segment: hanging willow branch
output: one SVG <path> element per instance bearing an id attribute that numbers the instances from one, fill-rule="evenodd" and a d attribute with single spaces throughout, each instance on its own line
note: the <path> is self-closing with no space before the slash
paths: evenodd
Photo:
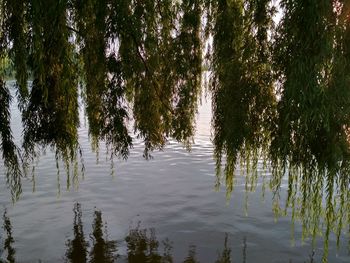
<path id="1" fill-rule="evenodd" d="M 29 101 L 23 113 L 24 137 L 23 145 L 27 157 L 31 158 L 35 153 L 35 146 L 38 145 L 43 147 L 50 146 L 54 147 L 58 156 L 62 156 L 65 162 L 75 159 L 78 144 L 77 129 L 79 125 L 78 112 L 78 96 L 77 87 L 78 81 L 77 70 L 77 66 L 74 60 L 74 45 L 69 41 L 70 33 L 67 28 L 67 19 L 66 15 L 67 1 L 46 1 L 38 0 L 33 2 L 30 11 L 32 27 L 31 38 L 33 49 L 30 55 L 33 75 L 33 79 Z"/>
<path id="2" fill-rule="evenodd" d="M 28 60 L 27 45 L 28 41 L 27 34 L 26 15 L 27 17 L 27 6 L 25 1 L 17 0 L 4 0 L 4 15 L 7 16 L 5 26 L 8 33 L 8 37 L 7 41 L 12 44 L 12 48 L 10 50 L 10 56 L 13 56 L 13 60 L 16 72 L 15 77 L 17 81 L 18 90 L 19 96 L 18 95 L 20 109 L 23 109 L 26 101 L 28 97 L 28 90 L 27 83 L 28 75 L 27 58 Z"/>
<path id="3" fill-rule="evenodd" d="M 275 113 L 275 97 L 273 91 L 273 85 L 270 61 L 270 53 L 267 32 L 271 26 L 271 20 L 267 18 L 272 14 L 268 9 L 269 1 L 251 1 L 248 6 L 242 1 L 219 1 L 217 5 L 217 13 L 214 21 L 213 60 L 212 64 L 213 70 L 212 90 L 213 98 L 213 116 L 215 157 L 217 161 L 217 172 L 220 180 L 220 171 L 222 156 L 226 155 L 225 173 L 226 183 L 229 189 L 232 185 L 233 175 L 239 153 L 248 166 L 250 161 L 256 162 L 260 156 L 259 151 L 267 152 L 269 144 L 269 138 Z"/>
<path id="4" fill-rule="evenodd" d="M 2 153 L 2 157 L 4 161 L 4 164 L 7 169 L 6 173 L 7 177 L 7 182 L 12 192 L 12 196 L 15 201 L 18 198 L 21 192 L 21 176 L 20 163 L 18 157 L 18 149 L 14 143 L 10 125 L 10 107 L 11 97 L 10 92 L 8 88 L 2 78 L 0 76 L 0 100 L 1 104 L 0 111 L 0 149 Z"/>

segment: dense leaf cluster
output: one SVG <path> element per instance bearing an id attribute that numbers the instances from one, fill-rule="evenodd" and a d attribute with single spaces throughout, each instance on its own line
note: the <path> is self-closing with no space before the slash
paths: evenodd
<path id="1" fill-rule="evenodd" d="M 126 158 L 132 145 L 131 132 L 128 128 L 131 119 L 134 131 L 145 143 L 144 155 L 148 159 L 152 150 L 162 148 L 170 137 L 190 147 L 195 130 L 195 116 L 203 82 L 209 74 L 209 91 L 212 97 L 213 120 L 212 125 L 219 184 L 223 174 L 228 190 L 232 191 L 235 166 L 240 159 L 249 168 L 256 168 L 259 158 L 269 161 L 274 171 L 271 186 L 278 191 L 285 171 L 289 172 L 289 191 L 288 206 L 299 206 L 301 216 L 306 213 L 324 214 L 320 211 L 323 188 L 327 191 L 327 208 L 325 212 L 327 222 L 350 220 L 350 209 L 337 213 L 337 199 L 342 204 L 349 203 L 350 120 L 350 3 L 346 0 L 281 0 L 277 7 L 272 0 L 161 0 L 0 0 L 0 66 L 10 57 L 16 72 L 18 105 L 22 113 L 23 125 L 23 150 L 19 153 L 13 141 L 10 126 L 10 93 L 4 82 L 4 76 L 0 76 L 0 147 L 13 189 L 19 189 L 20 155 L 25 161 L 31 159 L 41 147 L 52 146 L 56 151 L 56 155 L 68 163 L 76 158 L 78 150 L 79 105 L 78 100 L 81 94 L 89 125 L 89 133 L 93 142 L 105 141 L 115 155 Z M 307 210 L 310 198 L 318 204 Z M 301 205 L 293 203 L 299 193 Z M 28 75 L 33 79 L 28 86 Z M 220 171 L 224 162 L 224 173 Z"/>

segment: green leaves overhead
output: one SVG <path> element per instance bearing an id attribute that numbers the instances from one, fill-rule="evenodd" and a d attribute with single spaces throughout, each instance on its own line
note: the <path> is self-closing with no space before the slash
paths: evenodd
<path id="1" fill-rule="evenodd" d="M 282 98 L 278 106 L 279 115 L 278 134 L 275 138 L 280 154 L 290 157 L 290 162 L 299 164 L 304 161 L 308 164 L 313 158 L 321 159 L 323 154 L 329 155 L 324 149 L 328 146 L 322 145 L 332 142 L 326 137 L 331 136 L 330 123 L 332 118 L 328 113 L 327 92 L 333 54 L 333 45 L 335 21 L 332 3 L 328 1 L 283 1 L 282 6 L 286 12 L 279 29 L 279 37 L 276 43 L 276 61 L 279 71 L 280 80 L 283 84 Z"/>
<path id="2" fill-rule="evenodd" d="M 272 25 L 271 12 L 268 1 L 240 1 L 218 1 L 216 14 L 214 18 L 213 41 L 213 59 L 212 64 L 213 72 L 212 77 L 213 113 L 214 141 L 218 172 L 220 176 L 220 170 L 222 155 L 226 155 L 225 173 L 227 186 L 232 185 L 232 178 L 239 153 L 245 161 L 249 162 L 250 156 L 256 158 L 252 161 L 256 162 L 262 151 L 267 152 L 269 145 L 269 135 L 272 127 L 270 122 L 274 120 L 275 110 L 274 112 L 275 100 L 270 59 L 270 47 L 267 34 Z"/>
<path id="3" fill-rule="evenodd" d="M 127 8 L 120 6 L 121 10 L 125 9 L 125 16 L 116 15 L 116 21 L 111 20 L 117 25 L 119 30 L 118 35 L 119 52 L 126 89 L 133 104 L 133 109 L 135 124 L 135 130 L 145 141 L 145 157 L 149 157 L 149 151 L 155 148 L 162 148 L 166 142 L 168 135 L 187 144 L 194 133 L 194 117 L 201 84 L 201 58 L 202 54 L 200 37 L 201 19 L 201 1 L 187 1 L 181 4 L 175 4 L 170 1 L 136 1 Z"/>
<path id="4" fill-rule="evenodd" d="M 28 14 L 27 6 L 25 1 L 15 0 L 3 0 L 3 15 L 5 19 L 4 26 L 4 31 L 5 37 L 4 42 L 8 45 L 12 44 L 12 47 L 9 52 L 13 59 L 16 71 L 15 77 L 17 81 L 18 88 L 19 94 L 18 99 L 19 97 L 20 108 L 22 108 L 24 103 L 28 96 L 27 80 L 28 78 L 28 69 L 27 65 L 28 53 L 27 51 L 28 47 L 28 40 L 27 36 L 28 30 L 26 19 L 26 17 Z"/>
<path id="5" fill-rule="evenodd" d="M 77 129 L 79 125 L 78 106 L 78 95 L 81 91 L 89 123 L 89 133 L 93 141 L 104 140 L 113 150 L 115 154 L 126 158 L 132 143 L 128 128 L 128 120 L 133 119 L 135 132 L 145 141 L 145 157 L 149 157 L 151 150 L 163 147 L 169 137 L 173 137 L 189 146 L 194 132 L 194 121 L 201 84 L 201 61 L 202 55 L 200 34 L 202 1 L 177 2 L 167 1 L 82 1 L 78 0 L 66 1 L 36 1 L 5 1 L 1 4 L 3 17 L 1 42 L 4 47 L 4 55 L 11 57 L 15 66 L 20 106 L 23 116 L 25 157 L 31 159 L 37 152 L 37 147 L 51 146 L 56 149 L 56 154 L 67 162 L 75 158 L 78 146 Z M 28 71 L 33 81 L 28 92 L 27 85 Z"/>
<path id="6" fill-rule="evenodd" d="M 312 236 L 314 241 L 316 235 L 322 231 L 318 226 L 325 221 L 325 237 L 323 262 L 327 262 L 328 238 L 332 230 L 336 232 L 338 239 L 342 228 L 349 225 L 349 210 L 346 204 L 349 199 L 349 131 L 349 112 L 350 108 L 349 99 L 349 59 L 347 51 L 350 43 L 346 36 L 349 29 L 349 14 L 347 1 L 288 1 L 280 1 L 283 9 L 283 18 L 277 29 L 274 46 L 274 69 L 276 73 L 280 97 L 277 107 L 276 127 L 272 131 L 272 140 L 270 148 L 272 162 L 275 169 L 273 187 L 278 190 L 281 182 L 280 178 L 284 175 L 284 171 L 288 168 L 289 187 L 286 207 L 292 207 L 293 216 L 301 218 L 303 225 L 303 236 Z M 325 205 L 321 204 L 324 199 Z"/>
<path id="7" fill-rule="evenodd" d="M 67 26 L 67 11 L 68 1 L 50 1 L 36 0 L 29 6 L 30 14 L 31 31 L 29 35 L 32 43 L 29 63 L 32 65 L 32 70 L 33 78 L 29 100 L 23 112 L 24 138 L 23 146 L 27 157 L 31 157 L 35 155 L 35 146 L 40 146 L 45 147 L 49 145 L 56 149 L 56 153 L 66 161 L 74 158 L 78 143 L 77 132 L 77 128 L 79 124 L 78 113 L 78 91 L 77 87 L 78 83 L 77 66 L 74 58 L 75 54 L 75 48 L 73 44 L 70 40 L 72 36 Z"/>

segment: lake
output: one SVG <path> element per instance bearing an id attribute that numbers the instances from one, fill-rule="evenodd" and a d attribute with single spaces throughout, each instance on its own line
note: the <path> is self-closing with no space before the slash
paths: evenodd
<path id="1" fill-rule="evenodd" d="M 268 187 L 269 172 L 264 170 L 261 163 L 258 168 L 263 176 L 259 177 L 254 191 L 247 192 L 244 172 L 238 168 L 234 190 L 228 198 L 224 184 L 219 190 L 215 190 L 215 162 L 213 158 L 213 148 L 210 138 L 210 99 L 204 100 L 198 111 L 197 132 L 191 153 L 175 142 L 170 141 L 163 151 L 153 152 L 153 159 L 147 161 L 143 157 L 143 143 L 136 140 L 127 161 L 114 159 L 113 165 L 102 143 L 98 154 L 92 151 L 83 117 L 79 133 L 86 173 L 74 177 L 72 173 L 68 179 L 62 164 L 58 175 L 54 155 L 49 149 L 36 161 L 34 171 L 30 171 L 27 178 L 22 179 L 23 192 L 20 198 L 14 205 L 11 201 L 11 195 L 5 184 L 4 167 L 0 165 L 0 211 L 2 216 L 0 238 L 0 259 L 17 262 L 210 262 L 321 262 L 323 254 L 323 239 L 319 236 L 313 247 L 310 239 L 302 240 L 302 225 L 297 221 L 293 224 L 290 214 L 278 217 L 273 211 L 273 196 Z M 328 262 L 350 262 L 349 247 L 349 238 L 345 233 L 340 236 L 340 247 L 336 248 L 336 235 L 330 234 Z M 20 115 L 16 107 L 16 100 L 12 102 L 12 126 L 17 143 L 21 133 Z M 287 177 L 282 181 L 281 201 L 286 197 L 288 186 Z"/>

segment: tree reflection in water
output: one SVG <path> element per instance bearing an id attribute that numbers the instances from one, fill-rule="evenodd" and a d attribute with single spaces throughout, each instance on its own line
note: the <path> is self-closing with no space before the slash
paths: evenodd
<path id="1" fill-rule="evenodd" d="M 92 249 L 90 253 L 91 263 L 103 262 L 107 263 L 114 262 L 115 256 L 113 255 L 116 250 L 117 241 L 109 240 L 108 241 L 107 226 L 105 226 L 105 233 L 103 233 L 103 229 L 102 214 L 100 211 L 95 211 L 94 214 L 93 232 L 91 236 L 92 241 L 93 245 Z"/>
<path id="2" fill-rule="evenodd" d="M 113 240 L 108 240 L 108 235 L 107 226 L 103 223 L 101 211 L 96 210 L 94 213 L 93 231 L 90 235 L 91 243 L 86 241 L 83 229 L 81 205 L 78 202 L 74 207 L 74 217 L 73 228 L 74 238 L 67 241 L 66 262 L 75 263 L 87 262 L 96 263 L 102 263 L 117 262 L 119 257 L 121 262 L 136 263 L 170 263 L 174 262 L 172 254 L 172 242 L 167 239 L 163 241 L 159 241 L 156 236 L 155 229 L 142 229 L 139 223 L 135 228 L 131 228 L 125 239 L 127 250 L 127 256 L 124 257 L 117 254 L 117 241 Z M 228 246 L 228 237 L 226 233 L 223 252 L 219 253 L 216 263 L 231 263 L 231 250 Z M 192 245 L 189 248 L 188 254 L 182 263 L 200 263 L 196 258 L 196 247 Z M 243 252 L 243 262 L 245 262 L 246 245 L 244 241 Z M 161 247 L 162 252 L 159 251 Z M 90 247 L 90 253 L 88 251 Z"/>
<path id="3" fill-rule="evenodd" d="M 68 250 L 67 248 L 66 256 L 67 262 L 78 263 L 88 262 L 87 261 L 87 250 L 88 244 L 85 240 L 84 232 L 83 231 L 82 216 L 81 207 L 79 203 L 75 203 L 73 211 L 74 211 L 74 220 L 73 225 L 74 239 L 72 240 L 68 240 L 67 243 Z"/>
<path id="4" fill-rule="evenodd" d="M 155 263 L 166 262 L 173 262 L 171 254 L 171 248 L 172 250 L 171 244 L 168 240 L 163 242 L 164 248 L 164 252 L 162 256 L 159 252 L 159 242 L 156 237 L 155 230 L 153 229 L 148 230 L 146 229 L 140 229 L 140 224 L 134 229 L 130 229 L 128 235 L 125 239 L 127 244 L 128 262 L 132 263 L 145 262 Z"/>
<path id="5" fill-rule="evenodd" d="M 6 257 L 6 261 L 3 261 L 1 258 L 0 260 L 1 263 L 3 262 L 14 263 L 15 261 L 15 250 L 13 246 L 14 242 L 14 238 L 12 236 L 12 228 L 10 220 L 8 216 L 7 217 L 7 212 L 6 209 L 3 215 L 3 230 L 4 230 L 6 234 L 6 238 L 4 240 L 3 247 L 4 245 L 3 250 L 0 250 L 0 255 L 2 258 L 2 254 L 5 252 L 7 254 Z"/>
<path id="6" fill-rule="evenodd" d="M 91 244 L 85 240 L 83 229 L 81 205 L 79 203 L 75 203 L 73 211 L 74 211 L 74 217 L 73 228 L 74 236 L 73 240 L 68 240 L 67 243 L 66 262 L 77 263 L 83 263 L 87 262 L 94 263 L 102 262 L 104 263 L 115 262 L 116 258 L 114 254 L 116 251 L 116 241 L 108 241 L 107 226 L 104 230 L 104 225 L 102 219 L 102 213 L 96 210 L 94 213 L 94 221 L 92 227 L 92 233 L 90 234 Z M 88 246 L 91 246 L 90 253 L 88 251 Z"/>
<path id="7" fill-rule="evenodd" d="M 107 224 L 102 221 L 102 212 L 96 209 L 94 213 L 94 218 L 92 226 L 92 232 L 89 236 L 90 242 L 87 240 L 83 230 L 82 212 L 80 203 L 75 203 L 73 210 L 74 214 L 73 229 L 73 239 L 68 239 L 66 243 L 67 249 L 65 255 L 65 262 L 70 263 L 108 263 L 117 262 L 140 263 L 174 263 L 172 252 L 172 242 L 167 239 L 159 241 L 156 236 L 155 229 L 144 229 L 140 227 L 140 223 L 134 228 L 130 229 L 128 234 L 125 238 L 125 244 L 118 244 L 121 246 L 126 246 L 127 250 L 127 255 L 117 255 L 117 240 L 108 240 Z M 3 229 L 5 233 L 3 242 L 3 246 L 0 250 L 0 263 L 16 263 L 14 245 L 15 241 L 12 235 L 12 227 L 10 219 L 5 209 L 3 216 Z M 222 251 L 218 251 L 218 255 L 215 263 L 226 263 L 239 262 L 232 257 L 230 246 L 227 233 L 224 240 L 224 246 Z M 185 263 L 198 263 L 201 262 L 197 259 L 196 246 L 191 245 L 186 256 L 182 262 Z M 242 262 L 247 263 L 247 240 L 244 236 L 242 247 Z M 312 263 L 316 262 L 314 258 L 315 253 L 313 252 L 305 263 Z M 288 263 L 292 263 L 291 259 Z"/>
<path id="8" fill-rule="evenodd" d="M 228 238 L 227 233 L 225 237 L 224 248 L 221 254 L 219 254 L 219 256 L 215 263 L 224 263 L 231 262 L 231 250 L 228 246 Z M 244 238 L 243 255 L 243 263 L 245 263 L 245 253 L 246 243 Z"/>
<path id="9" fill-rule="evenodd" d="M 190 246 L 187 258 L 184 261 L 184 263 L 198 263 L 200 262 L 196 260 L 196 247 L 192 245 L 193 246 Z"/>

